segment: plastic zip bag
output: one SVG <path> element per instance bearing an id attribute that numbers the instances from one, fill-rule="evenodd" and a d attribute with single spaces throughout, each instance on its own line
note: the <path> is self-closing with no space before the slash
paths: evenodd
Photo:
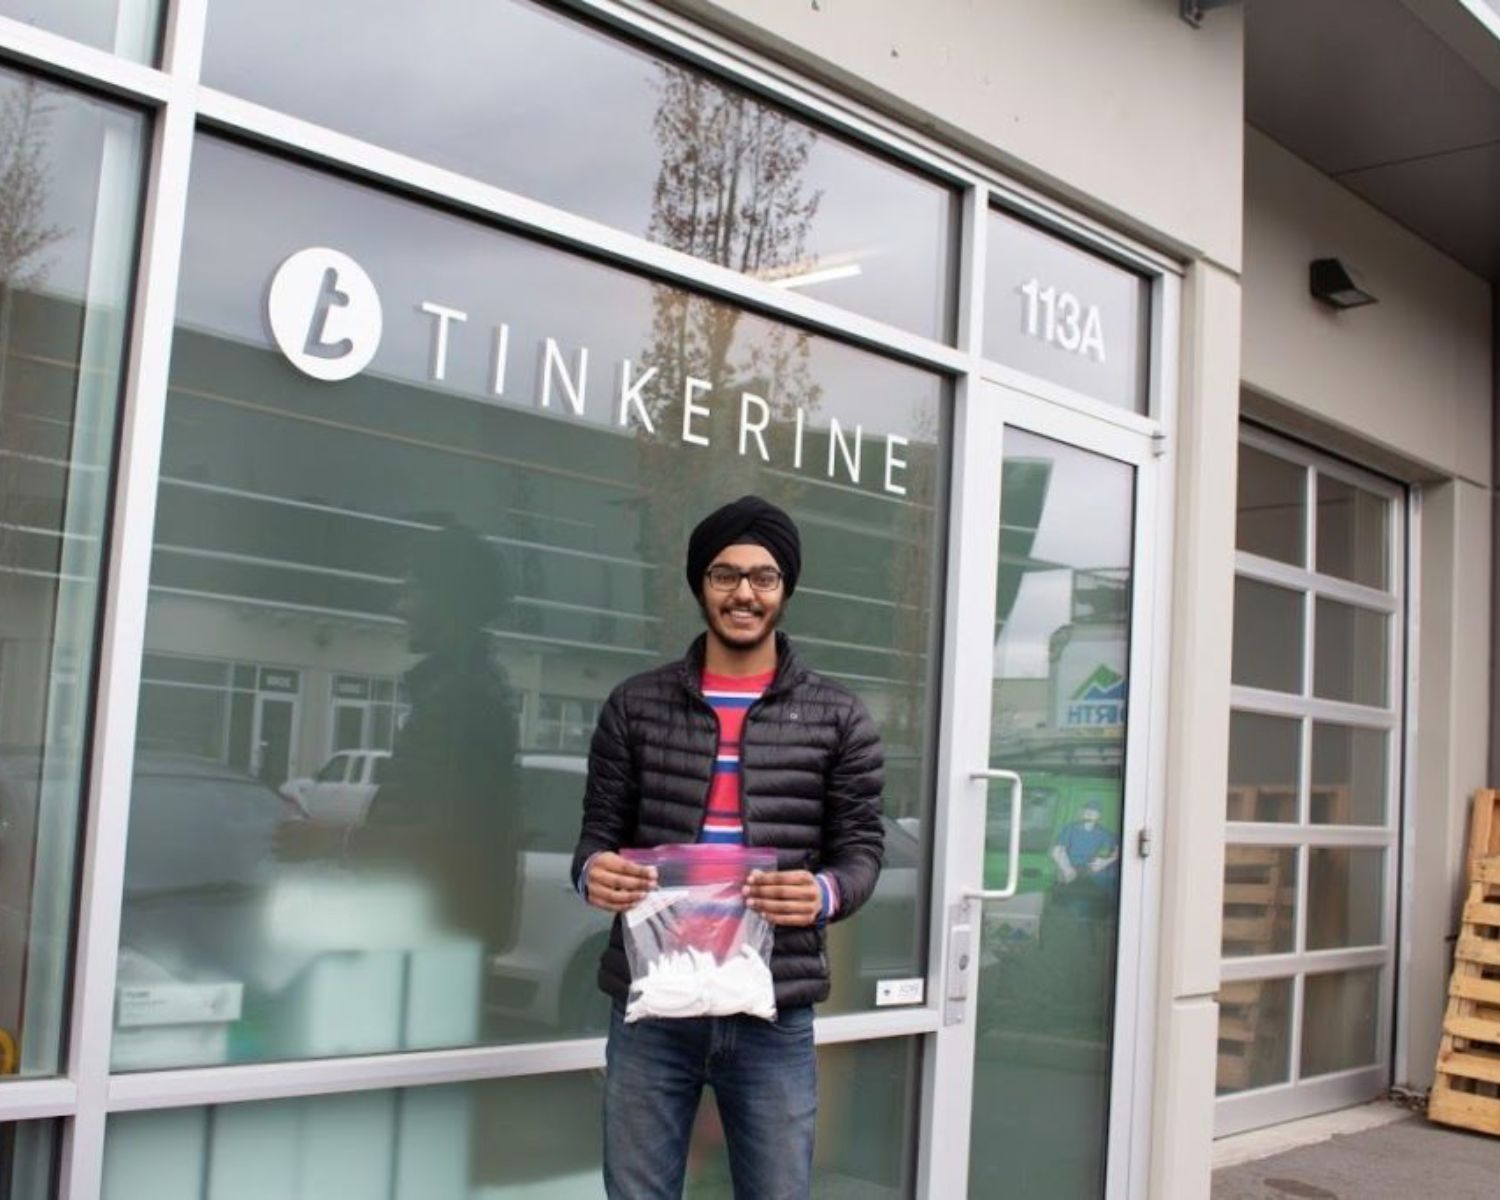
<path id="1" fill-rule="evenodd" d="M 751 870 L 776 870 L 776 851 L 731 845 L 692 843 L 620 852 L 631 862 L 656 868 L 658 886 L 623 915 L 623 934 L 632 980 L 625 1016 L 626 1023 L 646 1018 L 675 1018 L 748 1014 L 773 1022 L 776 1011 L 770 959 L 775 932 L 769 921 L 746 905 L 741 890 Z"/>

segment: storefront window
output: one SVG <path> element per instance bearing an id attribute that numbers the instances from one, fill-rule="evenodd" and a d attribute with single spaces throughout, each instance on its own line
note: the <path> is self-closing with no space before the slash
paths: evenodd
<path id="1" fill-rule="evenodd" d="M 351 1200 L 487 1200 L 509 1195 L 584 1200 L 601 1195 L 600 1145 L 602 1073 L 592 1072 L 491 1080 L 486 1082 L 122 1115 L 108 1122 L 103 1200 L 205 1200 L 230 1195 L 246 1200 L 332 1195 Z M 823 1047 L 819 1049 L 820 1103 L 813 1181 L 814 1194 L 892 1200 L 911 1194 L 919 1058 L 914 1041 L 900 1039 Z M 729 1196 L 728 1160 L 713 1101 L 706 1098 L 695 1129 L 685 1193 L 689 1197 Z"/>
<path id="2" fill-rule="evenodd" d="M 0 0 L 0 15 L 27 23 L 115 53 L 138 62 L 151 62 L 156 55 L 161 14 L 161 0 L 67 0 L 66 4 L 51 0 Z"/>
<path id="3" fill-rule="evenodd" d="M 586 768 L 580 729 L 621 678 L 681 653 L 702 624 L 681 572 L 687 533 L 704 511 L 751 490 L 783 503 L 803 526 L 805 567 L 786 625 L 811 664 L 855 687 L 874 713 L 888 746 L 887 871 L 867 910 L 829 930 L 835 992 L 824 1012 L 872 1008 L 878 979 L 921 974 L 936 588 L 946 416 L 939 377 L 515 236 L 211 139 L 197 146 L 164 442 L 126 879 L 117 1068 L 322 1056 L 564 1037 L 601 1030 L 607 1007 L 593 980 L 605 923 L 567 884 Z M 344 707 L 363 704 L 364 680 L 388 721 L 345 719 Z M 326 779 L 331 746 L 350 759 Z"/>
<path id="4" fill-rule="evenodd" d="M 80 814 L 117 402 L 119 398 L 140 185 L 143 124 L 134 114 L 0 70 L 0 615 L 0 1068 L 0 1075 L 54 1074 L 60 1065 Z"/>
<path id="5" fill-rule="evenodd" d="M 718 77 L 528 0 L 429 0 L 421 4 L 383 6 L 380 21 L 369 21 L 364 0 L 217 0 L 210 6 L 203 77 L 210 85 L 548 203 L 711 262 L 934 338 L 951 337 L 957 219 L 954 190 L 861 149 Z"/>

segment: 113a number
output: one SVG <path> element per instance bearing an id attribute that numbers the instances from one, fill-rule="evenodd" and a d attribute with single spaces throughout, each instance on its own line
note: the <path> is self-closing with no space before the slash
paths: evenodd
<path id="1" fill-rule="evenodd" d="M 1102 363 L 1107 361 L 1100 309 L 1094 305 L 1085 306 L 1074 294 L 1050 286 L 1043 288 L 1035 277 L 1018 288 L 1024 299 L 1023 326 L 1026 334 L 1068 352 Z"/>

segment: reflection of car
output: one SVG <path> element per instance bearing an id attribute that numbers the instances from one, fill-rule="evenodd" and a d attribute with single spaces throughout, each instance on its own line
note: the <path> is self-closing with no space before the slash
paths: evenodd
<path id="1" fill-rule="evenodd" d="M 309 819 L 325 824 L 351 826 L 363 822 L 378 786 L 383 762 L 391 756 L 387 750 L 346 750 L 333 754 L 314 776 L 289 780 L 279 789 L 281 796 L 297 805 Z"/>
<path id="2" fill-rule="evenodd" d="M 254 956 L 249 932 L 259 927 L 253 916 L 273 878 L 272 837 L 279 823 L 298 815 L 294 807 L 258 780 L 212 761 L 138 754 L 134 770 L 121 928 L 114 1059 L 116 1069 L 209 1064 L 230 1059 L 229 1030 L 239 1017 L 246 962 Z"/>
<path id="3" fill-rule="evenodd" d="M 524 809 L 524 848 L 522 870 L 522 911 L 514 943 L 490 958 L 490 1003 L 510 1015 L 558 1025 L 572 1032 L 603 1023 L 607 1010 L 594 982 L 599 955 L 611 924 L 609 915 L 586 904 L 571 885 L 571 863 L 580 828 L 587 760 L 577 755 L 527 753 L 520 756 L 520 792 Z"/>

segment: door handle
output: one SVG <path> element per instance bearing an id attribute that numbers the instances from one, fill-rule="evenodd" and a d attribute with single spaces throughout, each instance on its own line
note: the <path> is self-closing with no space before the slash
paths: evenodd
<path id="1" fill-rule="evenodd" d="M 970 780 L 1004 780 L 1011 784 L 1011 815 L 1007 865 L 1007 885 L 1000 889 L 968 889 L 963 892 L 965 899 L 982 901 L 1007 899 L 1016 896 L 1019 884 L 1019 868 L 1023 790 L 1022 778 L 1017 772 L 1004 769 L 989 768 L 971 772 Z"/>

